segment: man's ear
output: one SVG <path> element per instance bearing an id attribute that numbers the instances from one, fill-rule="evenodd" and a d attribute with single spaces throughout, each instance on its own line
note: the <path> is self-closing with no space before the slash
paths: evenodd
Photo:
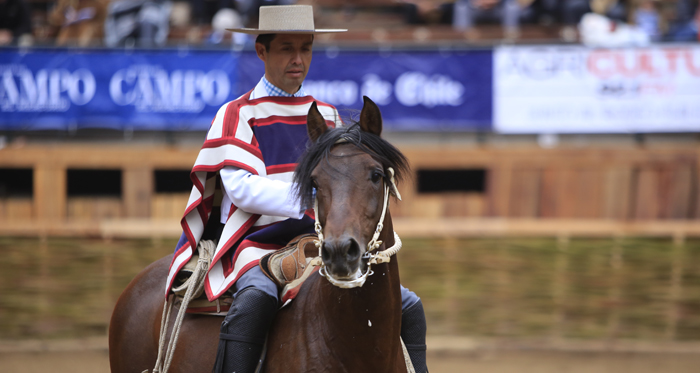
<path id="1" fill-rule="evenodd" d="M 267 53 L 265 46 L 261 43 L 255 43 L 255 48 L 257 56 L 264 62 L 266 62 L 266 51 Z"/>
<path id="2" fill-rule="evenodd" d="M 367 132 L 380 136 L 382 131 L 382 119 L 380 111 L 377 105 L 370 99 L 366 96 L 363 96 L 364 104 L 360 116 L 360 126 L 361 130 Z"/>
<path id="3" fill-rule="evenodd" d="M 311 105 L 307 115 L 307 129 L 310 140 L 315 143 L 320 136 L 328 130 L 326 122 L 322 115 L 318 109 L 316 102 L 314 101 Z"/>

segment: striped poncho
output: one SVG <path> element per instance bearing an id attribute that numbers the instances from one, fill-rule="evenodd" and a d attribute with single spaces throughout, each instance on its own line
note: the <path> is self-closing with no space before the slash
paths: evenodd
<path id="1" fill-rule="evenodd" d="M 252 91 L 222 106 L 213 121 L 190 175 L 193 187 L 181 224 L 183 229 L 183 234 L 176 248 L 167 279 L 166 296 L 172 286 L 175 276 L 191 257 L 215 208 L 215 193 L 220 184 L 219 171 L 225 166 L 233 166 L 267 178 L 291 182 L 297 160 L 305 148 L 308 138 L 306 126 L 306 117 L 311 103 L 315 101 L 312 96 L 296 97 L 265 97 L 250 99 Z M 301 220 L 280 217 L 252 214 L 232 206 L 217 247 L 204 286 L 209 301 L 216 299 L 228 290 L 243 273 L 255 266 L 263 255 L 283 247 L 290 240 L 300 234 L 313 232 L 313 211 L 309 209 Z M 330 127 L 342 124 L 334 106 L 317 101 L 318 107 Z"/>

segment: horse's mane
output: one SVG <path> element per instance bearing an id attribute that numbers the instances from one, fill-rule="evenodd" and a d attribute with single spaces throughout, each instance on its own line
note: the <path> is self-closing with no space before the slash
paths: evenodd
<path id="1" fill-rule="evenodd" d="M 409 169 L 409 165 L 405 156 L 395 147 L 379 136 L 361 130 L 358 122 L 347 126 L 331 129 L 323 133 L 315 143 L 309 143 L 307 150 L 299 159 L 294 175 L 294 181 L 296 185 L 296 194 L 301 200 L 302 206 L 313 206 L 314 201 L 313 184 L 311 177 L 312 172 L 322 160 L 327 161 L 331 150 L 339 141 L 353 144 L 362 151 L 370 155 L 383 166 L 385 173 L 385 183 L 389 183 L 387 168 L 392 167 L 395 173 L 395 180 L 397 185 Z"/>

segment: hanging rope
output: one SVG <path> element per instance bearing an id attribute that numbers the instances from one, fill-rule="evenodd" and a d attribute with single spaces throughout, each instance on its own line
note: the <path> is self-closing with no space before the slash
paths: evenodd
<path id="1" fill-rule="evenodd" d="M 207 240 L 202 240 L 197 247 L 199 253 L 199 257 L 195 268 L 192 274 L 183 285 L 178 287 L 179 291 L 186 289 L 171 333 L 169 342 L 166 349 L 166 341 L 167 328 L 175 296 L 169 296 L 164 306 L 163 314 L 161 321 L 158 355 L 156 363 L 152 373 L 167 373 L 169 369 L 177 344 L 183 320 L 188 306 L 191 300 L 199 296 L 203 290 L 205 278 L 216 246 L 213 241 Z M 149 373 L 146 369 L 143 373 Z"/>
<path id="2" fill-rule="evenodd" d="M 410 356 L 402 338 L 400 338 L 403 353 L 405 362 L 407 369 L 407 373 L 415 373 L 415 369 L 410 358 Z"/>

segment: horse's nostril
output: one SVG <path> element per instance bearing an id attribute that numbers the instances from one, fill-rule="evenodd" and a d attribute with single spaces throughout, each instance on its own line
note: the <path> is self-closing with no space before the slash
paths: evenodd
<path id="1" fill-rule="evenodd" d="M 353 262 L 359 259 L 360 255 L 361 255 L 360 251 L 360 247 L 357 241 L 356 240 L 351 238 L 349 244 L 346 257 L 348 262 Z"/>

